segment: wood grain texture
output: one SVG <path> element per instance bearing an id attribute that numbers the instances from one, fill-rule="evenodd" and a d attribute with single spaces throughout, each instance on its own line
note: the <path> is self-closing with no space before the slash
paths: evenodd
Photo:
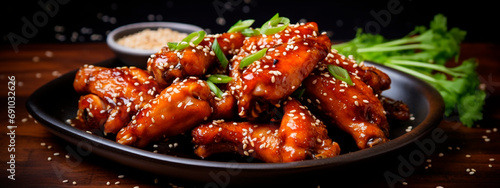
<path id="1" fill-rule="evenodd" d="M 109 50 L 105 43 L 85 43 L 81 44 L 28 44 L 23 46 L 17 54 L 8 46 L 0 46 L 0 102 L 0 135 L 1 187 L 141 187 L 206 187 L 204 183 L 186 182 L 141 171 L 114 162 L 93 154 L 82 148 L 69 144 L 52 134 L 29 115 L 25 107 L 25 102 L 32 92 L 46 83 L 69 71 L 76 69 L 84 64 L 92 64 L 114 57 L 113 53 Z M 484 120 L 477 123 L 479 127 L 468 128 L 450 119 L 442 121 L 438 128 L 444 131 L 446 138 L 443 143 L 437 143 L 435 149 L 419 165 L 413 165 L 414 170 L 403 179 L 405 183 L 397 182 L 394 187 L 500 187 L 500 132 L 494 130 L 499 127 L 500 113 L 500 56 L 500 45 L 488 43 L 467 43 L 462 46 L 461 60 L 474 57 L 480 62 L 478 70 L 481 80 L 488 95 L 486 101 Z M 339 179 L 326 174 L 325 177 L 310 177 L 288 182 L 276 182 L 291 187 L 330 187 L 341 184 L 359 187 L 387 187 L 391 185 L 384 177 L 384 173 L 389 172 L 402 176 L 407 174 L 400 173 L 398 155 L 407 160 L 419 148 L 412 143 L 409 148 L 402 151 L 393 158 L 382 160 L 382 164 L 371 172 L 362 175 Z M 7 88 L 8 76 L 16 76 L 16 104 L 15 171 L 15 181 L 8 179 L 8 163 L 10 154 L 7 150 L 10 139 L 7 133 Z M 472 176 L 468 171 L 475 171 Z"/>

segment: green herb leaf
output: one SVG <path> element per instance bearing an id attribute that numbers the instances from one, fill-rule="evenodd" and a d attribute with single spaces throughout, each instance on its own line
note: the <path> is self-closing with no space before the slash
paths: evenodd
<path id="1" fill-rule="evenodd" d="M 239 68 L 242 69 L 256 61 L 263 57 L 266 53 L 267 52 L 267 48 L 264 48 L 253 54 L 247 56 L 241 60 Z"/>
<path id="2" fill-rule="evenodd" d="M 334 65 L 330 64 L 326 67 L 328 67 L 328 71 L 337 79 L 345 82 L 352 87 L 353 83 L 349 75 L 348 71 L 341 67 Z"/>
<path id="3" fill-rule="evenodd" d="M 358 30 L 355 38 L 350 41 L 340 44 L 332 45 L 332 48 L 337 49 L 341 54 L 352 55 L 360 62 L 366 60 L 380 63 L 417 77 L 427 82 L 437 89 L 443 98 L 445 103 L 445 115 L 448 116 L 454 112 L 458 112 L 460 120 L 466 126 L 471 127 L 475 121 L 482 119 L 482 108 L 484 104 L 485 92 L 478 89 L 480 82 L 476 72 L 477 62 L 473 59 L 469 59 L 462 62 L 459 66 L 449 67 L 444 65 L 451 60 L 457 61 L 460 50 L 461 41 L 465 38 L 466 32 L 457 28 L 453 28 L 448 30 L 446 17 L 438 13 L 430 23 L 429 28 L 422 26 L 418 26 L 411 32 L 403 38 L 392 40 L 387 40 L 380 35 L 374 35 Z"/>

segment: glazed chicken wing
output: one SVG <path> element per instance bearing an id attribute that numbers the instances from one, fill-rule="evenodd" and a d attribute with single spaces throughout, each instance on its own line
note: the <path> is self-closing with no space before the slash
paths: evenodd
<path id="1" fill-rule="evenodd" d="M 216 61 L 215 54 L 211 48 L 214 40 L 217 40 L 221 49 L 225 55 L 235 55 L 243 44 L 245 36 L 240 33 L 225 33 L 216 35 L 206 36 L 202 42 L 195 46 L 191 46 L 179 51 L 175 50 L 171 50 L 167 47 L 163 47 L 160 51 L 149 58 L 147 62 L 147 70 L 152 73 L 159 84 L 163 87 L 170 85 L 176 78 L 186 78 L 190 76 L 194 76 L 199 77 L 205 74 L 212 66 Z"/>
<path id="2" fill-rule="evenodd" d="M 391 80 L 389 76 L 385 73 L 373 66 L 365 66 L 363 62 L 359 64 L 354 60 L 351 57 L 347 58 L 343 55 L 337 53 L 336 49 L 332 49 L 325 60 L 327 64 L 332 64 L 336 65 L 345 69 L 349 72 L 356 74 L 360 79 L 373 89 L 375 94 L 380 95 L 382 91 L 386 90 L 390 88 Z"/>
<path id="3" fill-rule="evenodd" d="M 269 109 L 269 104 L 274 105 L 279 105 L 280 101 L 288 96 L 298 88 L 305 77 L 307 77 L 319 61 L 325 58 L 331 44 L 330 41 L 326 35 L 317 36 L 315 27 L 307 27 L 291 27 L 270 37 L 257 36 L 254 38 L 247 39 L 239 54 L 233 58 L 232 70 L 230 72 L 233 79 L 230 83 L 230 89 L 232 93 L 238 100 L 238 113 L 241 117 L 253 120 L 257 119 L 263 112 Z M 264 57 L 254 62 L 247 67 L 242 69 L 239 68 L 242 59 L 255 52 L 261 48 L 270 46 L 271 44 L 275 45 L 268 49 Z M 308 32 L 311 34 L 303 34 Z M 254 41 L 253 43 L 247 41 Z"/>
<path id="4" fill-rule="evenodd" d="M 131 67 L 107 68 L 89 65 L 85 65 L 78 70 L 73 84 L 74 88 L 77 92 L 90 95 L 83 96 L 80 100 L 79 105 L 79 109 L 77 113 L 77 119 L 89 126 L 88 128 L 97 128 L 104 125 L 104 133 L 116 133 L 129 122 L 133 115 L 158 93 L 158 85 L 154 79 L 145 71 L 139 68 Z"/>
<path id="5" fill-rule="evenodd" d="M 349 85 L 345 82 L 334 78 L 327 70 L 326 65 L 321 63 L 316 71 L 304 80 L 305 92 L 308 103 L 315 108 L 328 119 L 330 123 L 338 127 L 351 135 L 360 149 L 368 148 L 381 143 L 388 141 L 389 127 L 383 106 L 372 90 L 361 78 L 354 74 L 351 74 L 350 77 L 354 85 Z"/>
<path id="6" fill-rule="evenodd" d="M 286 162 L 299 161 L 307 159 L 329 158 L 338 155 L 340 151 L 339 145 L 328 137 L 326 127 L 308 111 L 306 107 L 301 105 L 298 101 L 292 99 L 284 103 L 284 115 L 279 126 L 276 124 L 256 124 L 248 122 L 231 122 L 217 121 L 199 126 L 192 131 L 193 141 L 196 145 L 195 154 L 203 158 L 210 156 L 211 154 L 225 152 L 236 152 L 246 156 L 251 156 L 266 162 Z"/>
<path id="7" fill-rule="evenodd" d="M 178 135 L 198 125 L 211 116 L 212 112 L 212 108 L 210 102 L 211 92 L 206 82 L 195 78 L 189 78 L 179 82 L 175 82 L 160 93 L 159 96 L 147 103 L 137 114 L 128 125 L 119 131 L 116 137 L 116 142 L 126 145 L 130 145 L 141 148 L 146 146 L 152 142 L 165 138 Z"/>

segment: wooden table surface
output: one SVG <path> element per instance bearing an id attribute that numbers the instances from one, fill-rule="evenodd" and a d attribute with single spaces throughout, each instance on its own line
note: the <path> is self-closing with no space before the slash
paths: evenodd
<path id="1" fill-rule="evenodd" d="M 28 97 L 38 88 L 61 75 L 85 64 L 90 64 L 113 58 L 114 54 L 108 48 L 105 43 L 85 43 L 81 44 L 22 44 L 17 54 L 8 45 L 0 46 L 0 99 L 1 103 L 0 114 L 1 129 L 0 140 L 0 157 L 1 165 L 0 187 L 142 187 L 210 187 L 203 183 L 195 184 L 153 174 L 122 165 L 94 154 L 74 156 L 69 151 L 79 149 L 54 135 L 36 121 L 26 112 L 25 103 Z M 336 177 L 318 179 L 312 178 L 303 178 L 291 185 L 286 182 L 278 182 L 293 187 L 329 187 L 333 185 L 346 184 L 362 187 L 389 187 L 393 185 L 397 187 L 500 187 L 500 134 L 498 130 L 500 119 L 500 56 L 500 44 L 467 43 L 462 46 L 461 58 L 476 57 L 480 62 L 478 70 L 481 80 L 488 95 L 486 101 L 483 121 L 477 123 L 477 127 L 469 128 L 450 120 L 443 120 L 438 127 L 445 131 L 446 138 L 444 142 L 437 144 L 435 151 L 426 157 L 426 161 L 416 165 L 412 171 L 407 170 L 399 173 L 398 168 L 402 162 L 397 162 L 392 165 L 383 166 L 382 171 L 376 170 L 369 176 L 350 177 L 343 181 Z M 9 136 L 8 122 L 7 91 L 8 79 L 14 75 L 16 81 L 15 94 L 15 125 L 15 137 Z M 404 182 L 391 183 L 384 178 L 383 171 L 388 171 L 404 177 Z M 15 180 L 8 179 L 11 155 L 15 153 Z M 15 152 L 8 151 L 15 147 Z"/>

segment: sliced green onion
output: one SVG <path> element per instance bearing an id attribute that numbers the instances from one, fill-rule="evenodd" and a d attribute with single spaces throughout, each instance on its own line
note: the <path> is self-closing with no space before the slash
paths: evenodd
<path id="1" fill-rule="evenodd" d="M 168 42 L 167 45 L 170 50 L 175 50 L 177 47 L 178 42 Z"/>
<path id="2" fill-rule="evenodd" d="M 170 50 L 182 50 L 192 44 L 196 46 L 197 45 L 203 40 L 206 34 L 206 32 L 202 30 L 200 31 L 191 33 L 181 41 L 177 43 L 170 42 L 168 43 L 167 44 Z"/>
<path id="3" fill-rule="evenodd" d="M 267 48 L 264 48 L 255 53 L 248 56 L 247 56 L 241 60 L 239 68 L 240 67 L 241 69 L 251 64 L 257 60 L 261 58 L 266 54 L 267 50 Z"/>
<path id="4" fill-rule="evenodd" d="M 215 93 L 215 94 L 218 98 L 222 98 L 222 96 L 223 92 L 212 82 L 211 81 L 207 81 L 207 83 L 211 91 Z"/>
<path id="5" fill-rule="evenodd" d="M 240 20 L 231 27 L 227 32 L 227 33 L 238 32 L 242 31 L 242 30 L 246 29 L 251 26 L 254 22 L 256 20 L 250 19 L 246 20 L 243 20 L 245 21 Z"/>
<path id="6" fill-rule="evenodd" d="M 209 77 L 208 78 L 207 80 L 212 82 L 215 83 L 229 83 L 232 79 L 233 78 L 226 75 L 220 74 L 214 74 Z"/>
<path id="7" fill-rule="evenodd" d="M 297 98 L 295 99 L 300 99 L 303 95 L 305 91 L 305 88 L 301 87 L 295 91 L 291 94 L 291 96 Z"/>
<path id="8" fill-rule="evenodd" d="M 279 13 L 275 14 L 270 20 L 266 22 L 262 25 L 261 30 L 260 32 L 265 35 L 271 35 L 281 31 L 285 29 L 290 24 L 290 20 L 288 18 L 284 17 L 279 17 Z M 278 25 L 281 24 L 283 25 Z"/>
<path id="9" fill-rule="evenodd" d="M 345 82 L 352 87 L 353 83 L 351 79 L 347 70 L 341 67 L 335 65 L 329 64 L 328 67 L 329 72 L 337 79 Z"/>
<path id="10" fill-rule="evenodd" d="M 224 69 L 226 68 L 228 64 L 228 60 L 227 58 L 220 47 L 217 39 L 214 39 L 214 42 L 212 46 L 212 50 L 213 50 L 221 65 Z"/>
<path id="11" fill-rule="evenodd" d="M 255 35 L 260 35 L 260 29 L 257 29 L 247 28 L 242 31 L 241 32 L 244 36 L 248 37 L 257 36 Z"/>

